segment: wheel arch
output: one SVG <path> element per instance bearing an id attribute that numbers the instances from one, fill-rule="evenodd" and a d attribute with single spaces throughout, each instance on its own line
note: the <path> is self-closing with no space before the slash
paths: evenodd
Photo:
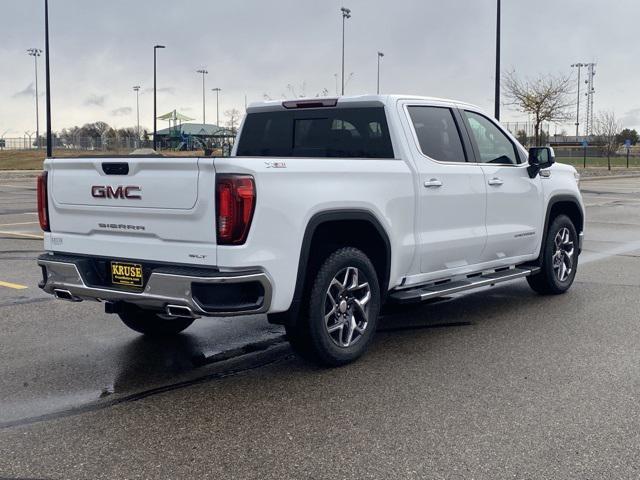
<path id="1" fill-rule="evenodd" d="M 350 246 L 361 249 L 370 258 L 378 274 L 382 301 L 385 298 L 389 282 L 391 266 L 391 246 L 388 234 L 380 222 L 371 211 L 358 209 L 339 209 L 322 211 L 313 215 L 307 224 L 303 238 L 300 251 L 294 292 L 290 308 L 285 312 L 268 315 L 270 323 L 291 325 L 296 323 L 309 276 L 318 268 L 321 261 L 330 251 L 341 246 Z M 346 234 L 342 232 L 343 237 L 339 239 L 333 239 L 329 234 L 339 228 L 346 229 Z M 311 256 L 311 252 L 316 252 L 320 255 Z"/>
<path id="2" fill-rule="evenodd" d="M 569 195 L 556 195 L 551 197 L 547 205 L 543 234 L 538 261 L 540 265 L 545 247 L 547 232 L 550 224 L 554 218 L 561 214 L 565 214 L 570 218 L 574 225 L 578 234 L 584 231 L 584 214 L 583 209 L 579 201 L 575 196 Z"/>
<path id="3" fill-rule="evenodd" d="M 546 232 L 549 225 L 553 218 L 560 214 L 565 214 L 571 219 L 578 233 L 583 232 L 584 228 L 584 215 L 582 207 L 579 201 L 576 197 L 569 195 L 556 195 L 551 198 L 547 206 L 545 221 L 545 227 L 544 231 Z"/>

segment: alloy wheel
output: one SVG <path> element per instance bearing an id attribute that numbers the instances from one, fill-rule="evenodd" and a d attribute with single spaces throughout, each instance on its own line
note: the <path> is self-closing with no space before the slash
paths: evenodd
<path id="1" fill-rule="evenodd" d="M 574 254 L 575 250 L 573 241 L 570 230 L 566 227 L 562 227 L 556 234 L 554 241 L 554 251 L 552 259 L 553 269 L 557 280 L 561 282 L 565 282 L 573 272 L 574 264 Z"/>
<path id="2" fill-rule="evenodd" d="M 371 298 L 371 288 L 364 273 L 355 267 L 348 267 L 339 271 L 332 280 L 326 292 L 324 319 L 325 328 L 333 342 L 340 347 L 345 348 L 350 347 L 361 339 L 365 332 L 369 323 L 369 310 L 368 305 Z"/>

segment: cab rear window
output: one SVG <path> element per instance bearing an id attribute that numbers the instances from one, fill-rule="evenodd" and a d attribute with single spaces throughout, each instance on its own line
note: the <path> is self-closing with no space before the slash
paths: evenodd
<path id="1" fill-rule="evenodd" d="M 249 113 L 246 119 L 240 137 L 236 156 L 297 157 L 331 158 L 335 157 L 358 158 L 393 158 L 394 154 L 383 107 L 364 107 L 360 108 L 339 108 Z"/>

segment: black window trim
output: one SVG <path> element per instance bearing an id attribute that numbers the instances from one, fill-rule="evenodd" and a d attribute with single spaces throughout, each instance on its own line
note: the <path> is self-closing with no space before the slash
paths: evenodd
<path id="1" fill-rule="evenodd" d="M 422 103 L 416 103 L 410 102 L 403 105 L 406 117 L 408 121 L 416 149 L 421 155 L 431 161 L 444 165 L 477 165 L 475 151 L 471 149 L 472 146 L 463 132 L 460 123 L 461 120 L 457 114 L 457 107 L 453 105 Z M 432 157 L 423 152 L 409 109 L 411 107 L 427 107 L 448 109 L 452 115 L 461 143 L 465 157 L 465 161 L 461 162 L 447 161 L 439 160 Z M 466 134 L 466 125 L 465 132 Z"/>
<path id="2" fill-rule="evenodd" d="M 527 167 L 527 163 L 524 161 L 520 151 L 507 132 L 502 127 L 499 123 L 485 114 L 476 110 L 469 108 L 460 108 L 459 113 L 465 127 L 473 149 L 474 155 L 476 158 L 477 165 L 512 167 Z M 522 161 L 516 164 L 496 163 L 490 163 L 480 162 L 481 158 L 479 148 L 476 140 L 473 134 L 465 112 L 473 113 L 484 118 L 495 126 L 499 131 L 503 133 L 513 148 L 516 156 Z"/>

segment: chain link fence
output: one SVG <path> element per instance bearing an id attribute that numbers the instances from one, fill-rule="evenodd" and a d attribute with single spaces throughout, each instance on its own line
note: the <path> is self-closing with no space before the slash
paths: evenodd
<path id="1" fill-rule="evenodd" d="M 56 152 L 62 151 L 71 154 L 75 152 L 91 152 L 91 154 L 128 154 L 137 149 L 148 148 L 153 148 L 153 141 L 149 139 L 142 139 L 135 137 L 96 137 L 79 136 L 68 139 L 53 137 L 53 147 Z M 203 151 L 208 155 L 228 155 L 235 141 L 235 137 L 230 135 L 211 138 L 201 138 L 193 136 L 179 140 L 159 138 L 156 150 L 166 153 L 179 151 L 186 152 L 198 152 Z M 42 137 L 39 146 L 36 137 L 23 137 L 0 138 L 0 151 L 34 151 L 40 149 L 44 151 L 46 147 L 46 139 Z"/>
<path id="2" fill-rule="evenodd" d="M 640 145 L 632 146 L 628 149 L 622 147 L 614 154 L 607 158 L 607 153 L 604 147 L 591 143 L 585 147 L 575 145 L 576 141 L 572 142 L 573 137 L 564 137 L 564 143 L 574 143 L 570 145 L 557 144 L 552 136 L 547 144 L 552 144 L 558 162 L 567 163 L 582 168 L 598 167 L 627 168 L 640 168 Z M 123 155 L 132 153 L 136 149 L 153 148 L 153 142 L 148 139 L 140 139 L 136 137 L 96 137 L 79 136 L 67 139 L 54 137 L 54 151 L 55 156 L 80 155 L 86 154 L 95 155 Z M 229 156 L 235 139 L 233 136 L 227 136 L 203 139 L 192 136 L 186 139 L 158 139 L 157 151 L 167 154 L 182 152 L 187 155 L 191 152 L 195 155 L 200 154 L 218 156 Z M 38 143 L 35 137 L 24 136 L 0 139 L 0 151 L 31 151 L 35 154 L 38 147 Z M 43 156 L 47 140 L 40 138 L 42 154 Z"/>

